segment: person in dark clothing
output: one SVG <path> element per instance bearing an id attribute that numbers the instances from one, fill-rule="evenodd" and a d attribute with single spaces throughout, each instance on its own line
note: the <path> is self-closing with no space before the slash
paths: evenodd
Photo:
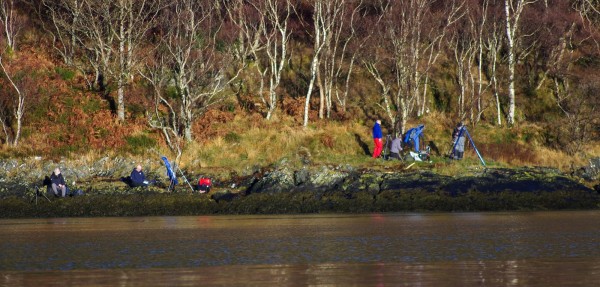
<path id="1" fill-rule="evenodd" d="M 391 143 L 390 154 L 390 158 L 395 158 L 399 160 L 401 160 L 400 155 L 401 150 L 402 152 L 402 141 L 400 137 L 396 136 L 392 141 Z"/>
<path id="2" fill-rule="evenodd" d="M 137 165 L 132 171 L 130 177 L 130 184 L 132 187 L 147 186 L 150 182 L 146 180 L 144 172 L 142 171 L 142 167 L 141 165 Z"/>
<path id="3" fill-rule="evenodd" d="M 373 158 L 378 158 L 380 155 L 383 149 L 382 134 L 381 125 L 381 121 L 377 119 L 373 127 L 373 133 L 374 145 Z"/>
<path id="4" fill-rule="evenodd" d="M 50 187 L 55 197 L 66 197 L 67 193 L 67 187 L 63 176 L 59 168 L 56 168 L 50 177 Z"/>
<path id="5" fill-rule="evenodd" d="M 464 132 L 462 132 L 464 125 L 462 122 L 459 122 L 455 128 L 453 132 L 453 138 L 454 152 L 451 158 L 459 160 L 463 158 L 465 142 L 466 140 Z"/>

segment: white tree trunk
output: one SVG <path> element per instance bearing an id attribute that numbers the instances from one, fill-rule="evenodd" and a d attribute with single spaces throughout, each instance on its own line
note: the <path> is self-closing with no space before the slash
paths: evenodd
<path id="1" fill-rule="evenodd" d="M 22 122 L 25 112 L 25 100 L 26 96 L 24 91 L 13 81 L 13 78 L 2 62 L 2 58 L 0 55 L 0 66 L 4 74 L 10 83 L 11 86 L 14 90 L 16 94 L 16 99 L 14 99 L 15 105 L 13 108 L 13 115 L 15 119 L 16 123 L 16 128 L 14 137 L 12 143 L 13 146 L 17 146 L 19 142 L 22 128 Z"/>
<path id="2" fill-rule="evenodd" d="M 309 118 L 310 102 L 311 97 L 318 72 L 321 52 L 325 43 L 324 41 L 328 36 L 329 31 L 324 20 L 323 1 L 325 0 L 315 0 L 314 6 L 313 19 L 314 32 L 313 55 L 310 68 L 310 79 L 305 99 L 304 114 L 303 126 L 307 127 Z"/>
<path id="3" fill-rule="evenodd" d="M 303 126 L 307 128 L 309 116 L 310 101 L 313 88 L 316 77 L 316 71 L 318 67 L 318 48 L 315 54 L 317 54 L 317 55 L 313 55 L 313 58 L 311 63 L 310 78 L 310 79 L 306 96 L 305 100 L 304 113 L 304 117 Z"/>
<path id="4" fill-rule="evenodd" d="M 518 35 L 517 33 L 519 26 L 519 20 L 525 6 L 535 2 L 538 0 L 515 0 L 505 0 L 506 26 L 508 62 L 508 90 L 509 104 L 508 117 L 507 121 L 509 125 L 514 125 L 515 121 L 516 98 L 515 81 L 517 54 L 518 53 L 516 43 Z"/>
<path id="5" fill-rule="evenodd" d="M 15 41 L 21 27 L 18 21 L 17 14 L 15 10 L 14 0 L 0 0 L 0 19 L 2 23 L 7 46 L 11 50 L 16 50 L 16 45 Z"/>

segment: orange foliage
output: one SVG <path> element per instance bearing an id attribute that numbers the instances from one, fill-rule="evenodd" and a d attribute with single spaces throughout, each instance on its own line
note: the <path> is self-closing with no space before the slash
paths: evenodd
<path id="1" fill-rule="evenodd" d="M 226 123 L 231 121 L 234 119 L 235 113 L 227 111 L 213 110 L 209 110 L 201 117 L 194 123 L 192 129 L 197 140 L 202 141 L 214 138 L 214 137 L 223 136 L 230 131 L 227 130 L 213 128 L 215 123 Z"/>

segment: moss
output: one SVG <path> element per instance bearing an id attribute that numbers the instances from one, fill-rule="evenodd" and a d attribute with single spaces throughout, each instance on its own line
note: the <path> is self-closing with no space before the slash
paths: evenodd
<path id="1" fill-rule="evenodd" d="M 121 189 L 96 191 L 91 194 L 78 197 L 59 199 L 51 198 L 51 203 L 39 197 L 36 204 L 34 197 L 7 197 L 0 200 L 0 218 L 46 217 L 83 217 L 106 216 L 166 216 L 220 214 L 275 214 L 326 213 L 416 212 L 442 211 L 447 212 L 488 211 L 543 210 L 583 209 L 600 209 L 600 196 L 597 192 L 574 191 L 563 191 L 547 192 L 543 191 L 527 192 L 504 191 L 500 192 L 483 192 L 472 190 L 462 193 L 452 194 L 442 190 L 430 191 L 421 189 L 401 190 L 388 190 L 378 193 L 364 192 L 348 192 L 340 191 L 324 193 L 315 191 L 297 192 L 259 193 L 244 196 L 237 194 L 227 200 L 213 200 L 208 196 L 184 192 L 162 193 L 156 190 L 135 190 L 127 189 L 128 194 Z"/>

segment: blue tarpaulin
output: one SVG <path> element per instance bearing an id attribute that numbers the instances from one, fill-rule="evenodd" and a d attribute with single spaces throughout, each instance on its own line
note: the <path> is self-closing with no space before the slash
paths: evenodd
<path id="1" fill-rule="evenodd" d="M 418 153 L 420 149 L 419 144 L 419 139 L 423 133 L 424 125 L 422 124 L 414 128 L 409 129 L 405 134 L 404 143 L 409 144 L 412 140 L 414 147 L 414 151 Z"/>
<path id="2" fill-rule="evenodd" d="M 165 165 L 167 173 L 167 177 L 168 176 L 171 183 L 171 185 L 177 185 L 178 183 L 176 176 L 171 167 L 171 165 L 168 160 L 165 156 L 161 157 Z"/>

